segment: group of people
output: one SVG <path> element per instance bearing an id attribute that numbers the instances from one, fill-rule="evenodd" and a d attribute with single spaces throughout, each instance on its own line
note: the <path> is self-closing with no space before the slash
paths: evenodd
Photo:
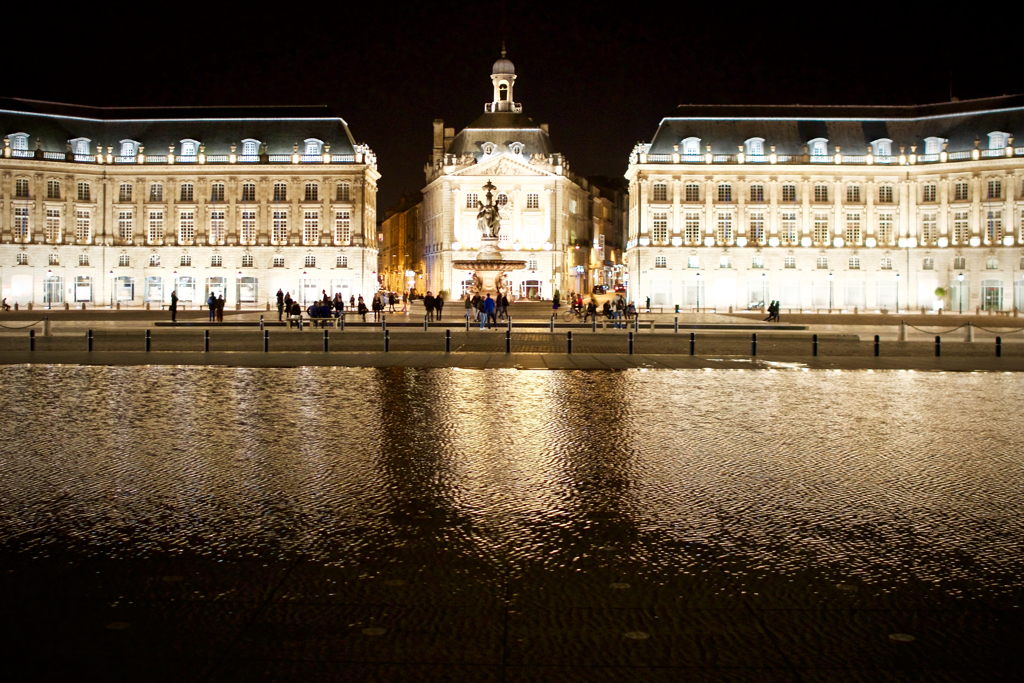
<path id="1" fill-rule="evenodd" d="M 467 293 L 464 299 L 465 314 L 467 319 L 479 321 L 480 329 L 490 329 L 492 323 L 496 326 L 499 319 L 504 320 L 508 319 L 508 311 L 509 301 L 507 295 L 500 292 L 495 299 L 489 292 L 484 298 L 477 294 L 472 296 Z"/>
<path id="2" fill-rule="evenodd" d="M 773 300 L 766 309 L 769 315 L 764 321 L 771 322 L 779 322 L 780 320 L 779 316 L 780 308 L 780 304 L 778 300 Z"/>
<path id="3" fill-rule="evenodd" d="M 427 317 L 432 321 L 436 320 L 440 322 L 444 304 L 444 299 L 441 295 L 435 296 L 429 290 L 423 299 Z"/>
<path id="4" fill-rule="evenodd" d="M 224 294 L 216 295 L 212 290 L 206 303 L 209 311 L 209 321 L 223 322 L 223 313 L 225 305 Z"/>

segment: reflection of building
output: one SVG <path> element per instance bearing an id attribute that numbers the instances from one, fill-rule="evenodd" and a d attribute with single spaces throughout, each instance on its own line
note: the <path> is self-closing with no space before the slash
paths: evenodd
<path id="1" fill-rule="evenodd" d="M 1024 130 L 1024 95 L 914 107 L 680 106 L 676 116 L 663 119 L 652 141 L 634 148 L 626 176 L 630 184 L 630 227 L 627 248 L 630 297 L 641 300 L 650 295 L 653 304 L 695 306 L 700 291 L 701 306 L 741 307 L 777 299 L 783 308 L 892 310 L 896 307 L 958 309 L 1023 307 L 1024 282 L 1021 278 L 1024 213 L 1024 147 L 1013 147 L 1013 134 Z"/>
<path id="2" fill-rule="evenodd" d="M 5 99 L 0 105 L 0 121 L 5 133 L 0 183 L 0 278 L 9 303 L 160 305 L 176 290 L 181 301 L 201 303 L 211 291 L 224 295 L 229 304 L 257 305 L 273 300 L 278 287 L 306 300 L 326 289 L 350 295 L 374 292 L 377 251 L 375 240 L 376 159 L 367 146 L 356 144 L 344 121 L 319 107 L 109 109 Z"/>
<path id="3" fill-rule="evenodd" d="M 483 185 L 489 180 L 496 186 L 496 201 L 501 207 L 502 224 L 498 246 L 513 253 L 508 257 L 527 261 L 526 269 L 510 273 L 513 291 L 519 296 L 550 297 L 556 288 L 564 293 L 575 288 L 576 242 L 589 240 L 589 198 L 586 180 L 572 175 L 564 158 L 553 149 L 546 124 L 537 125 L 523 113 L 521 105 L 513 101 L 513 88 L 516 78 L 513 64 L 503 57 L 492 67 L 493 101 L 485 104 L 485 113 L 457 135 L 440 120 L 434 121 L 434 143 L 431 161 L 425 169 L 426 179 L 421 217 L 424 229 L 425 290 L 447 290 L 450 296 L 459 296 L 470 283 L 470 272 L 452 269 L 452 259 L 473 259 L 481 239 L 477 223 L 478 202 L 484 199 Z"/>
<path id="4" fill-rule="evenodd" d="M 422 205 L 420 196 L 412 198 L 403 196 L 396 207 L 389 209 L 382 224 L 381 263 L 380 270 L 383 278 L 383 287 L 394 292 L 409 291 L 424 295 L 427 291 L 424 285 L 422 251 L 422 243 L 420 213 Z"/>

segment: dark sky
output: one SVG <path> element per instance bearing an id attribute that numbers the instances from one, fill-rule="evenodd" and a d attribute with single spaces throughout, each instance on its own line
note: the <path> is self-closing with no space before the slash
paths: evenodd
<path id="1" fill-rule="evenodd" d="M 961 21 L 931 5 L 894 9 L 895 3 L 868 6 L 834 5 L 847 12 L 832 17 L 819 3 L 806 12 L 801 6 L 773 3 L 746 8 L 737 3 L 618 3 L 601 12 L 597 3 L 506 2 L 503 32 L 502 1 L 463 3 L 379 3 L 369 9 L 350 3 L 275 3 L 271 14 L 240 4 L 230 11 L 182 7 L 156 17 L 137 16 L 139 2 L 101 22 L 85 22 L 84 32 L 10 31 L 7 56 L 28 55 L 22 78 L 4 77 L 4 95 L 98 105 L 328 104 L 348 122 L 357 141 L 369 143 L 379 158 L 381 213 L 402 194 L 423 187 L 422 168 L 431 150 L 431 121 L 437 117 L 459 130 L 476 118 L 491 95 L 489 74 L 504 35 L 518 74 L 514 97 L 535 121 L 549 123 L 555 145 L 579 174 L 621 176 L 634 142 L 651 139 L 659 121 L 681 103 L 911 104 L 949 100 L 951 68 L 953 94 L 961 99 L 1024 92 L 1024 71 L 1015 53 L 1015 29 L 989 20 Z"/>

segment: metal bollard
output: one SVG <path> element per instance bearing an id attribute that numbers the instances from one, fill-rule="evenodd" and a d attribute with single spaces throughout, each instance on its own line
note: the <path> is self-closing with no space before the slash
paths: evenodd
<path id="1" fill-rule="evenodd" d="M 343 312 L 339 313 L 338 321 L 337 325 L 339 331 L 344 331 L 345 327 L 345 317 Z"/>
<path id="2" fill-rule="evenodd" d="M 451 349 L 451 330 L 446 328 L 445 333 L 445 354 L 450 353 Z"/>
<path id="3" fill-rule="evenodd" d="M 382 315 L 381 323 L 382 325 L 382 331 L 387 331 L 387 327 L 386 318 Z"/>
<path id="4" fill-rule="evenodd" d="M 552 315 L 549 322 L 549 329 L 550 333 L 554 333 L 554 326 L 555 320 L 554 315 Z"/>
<path id="5" fill-rule="evenodd" d="M 691 356 L 695 355 L 695 333 L 690 333 L 690 337 L 689 344 L 690 348 L 689 351 Z"/>
<path id="6" fill-rule="evenodd" d="M 262 315 L 260 316 L 260 320 L 259 327 L 260 325 L 260 330 L 263 330 L 264 328 L 264 316 Z"/>
<path id="7" fill-rule="evenodd" d="M 995 353 L 996 357 L 1001 357 L 1002 350 L 1002 346 L 1001 337 L 996 337 L 995 342 Z"/>
<path id="8" fill-rule="evenodd" d="M 390 342 L 389 331 L 385 329 L 384 334 L 384 351 L 389 353 Z"/>
<path id="9" fill-rule="evenodd" d="M 970 321 L 966 325 L 966 329 L 965 342 L 975 342 L 974 335 L 974 330 Z"/>
<path id="10" fill-rule="evenodd" d="M 505 339 L 505 353 L 510 355 L 511 351 L 511 331 L 507 329 Z"/>
<path id="11" fill-rule="evenodd" d="M 678 335 L 679 327 L 679 323 L 678 316 L 676 316 L 674 322 L 674 333 Z"/>
<path id="12" fill-rule="evenodd" d="M 880 336 L 875 334 L 874 339 L 874 356 L 876 357 L 880 356 Z"/>
<path id="13" fill-rule="evenodd" d="M 935 356 L 940 358 L 941 354 L 941 337 L 937 335 L 935 337 Z"/>
<path id="14" fill-rule="evenodd" d="M 467 334 L 470 330 L 470 317 L 467 313 L 465 320 L 465 330 Z"/>
<path id="15" fill-rule="evenodd" d="M 639 330 L 639 315 L 637 314 L 634 320 L 634 329 L 637 333 Z"/>
<path id="16" fill-rule="evenodd" d="M 592 332 L 596 332 L 596 314 L 592 319 Z"/>
<path id="17" fill-rule="evenodd" d="M 425 332 L 428 331 L 428 316 L 424 314 L 423 325 L 423 329 Z"/>
<path id="18" fill-rule="evenodd" d="M 150 353 L 151 349 L 151 331 L 147 329 L 145 335 L 145 351 Z"/>
<path id="19" fill-rule="evenodd" d="M 205 329 L 204 334 L 204 352 L 208 353 L 210 346 L 210 331 Z"/>
<path id="20" fill-rule="evenodd" d="M 29 341 L 30 351 L 35 351 L 35 331 L 30 329 L 29 336 Z M 998 351 L 997 354 L 998 356 Z"/>
<path id="21" fill-rule="evenodd" d="M 812 337 L 812 356 L 818 356 L 818 335 L 815 333 Z"/>
<path id="22" fill-rule="evenodd" d="M 323 333 L 323 350 L 325 353 L 329 352 L 329 331 L 325 329 Z"/>
<path id="23" fill-rule="evenodd" d="M 567 330 L 567 353 L 572 355 L 572 332 Z"/>
<path id="24" fill-rule="evenodd" d="M 93 351 L 93 330 L 87 330 L 87 343 L 88 351 L 91 352 Z"/>
<path id="25" fill-rule="evenodd" d="M 510 334 L 512 330 L 512 319 L 510 315 L 507 319 L 507 330 Z"/>
<path id="26" fill-rule="evenodd" d="M 628 351 L 629 355 L 633 355 L 634 351 L 634 332 L 630 331 L 628 334 Z"/>
<path id="27" fill-rule="evenodd" d="M 264 330 L 263 337 L 263 342 L 264 352 L 269 352 L 269 330 Z"/>
<path id="28" fill-rule="evenodd" d="M 756 357 L 757 353 L 757 334 L 753 332 L 751 343 L 752 356 Z"/>
<path id="29" fill-rule="evenodd" d="M 675 313 L 677 313 L 677 315 L 680 311 L 680 307 L 679 305 L 675 305 Z"/>

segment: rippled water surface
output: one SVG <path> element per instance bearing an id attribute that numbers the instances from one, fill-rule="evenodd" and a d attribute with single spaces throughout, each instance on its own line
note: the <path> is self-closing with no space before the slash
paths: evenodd
<path id="1" fill-rule="evenodd" d="M 3 442 L 0 446 L 0 548 L 8 558 L 152 558 L 177 554 L 218 558 L 310 559 L 347 567 L 390 552 L 429 561 L 442 553 L 513 575 L 596 566 L 614 555 L 651 581 L 712 570 L 722 591 L 757 593 L 762 582 L 798 575 L 863 585 L 884 593 L 910 582 L 956 597 L 1016 603 L 1023 577 L 1024 425 L 1018 416 L 1024 389 L 1019 375 L 886 372 L 715 371 L 589 372 L 475 370 L 42 367 L 0 367 Z"/>

